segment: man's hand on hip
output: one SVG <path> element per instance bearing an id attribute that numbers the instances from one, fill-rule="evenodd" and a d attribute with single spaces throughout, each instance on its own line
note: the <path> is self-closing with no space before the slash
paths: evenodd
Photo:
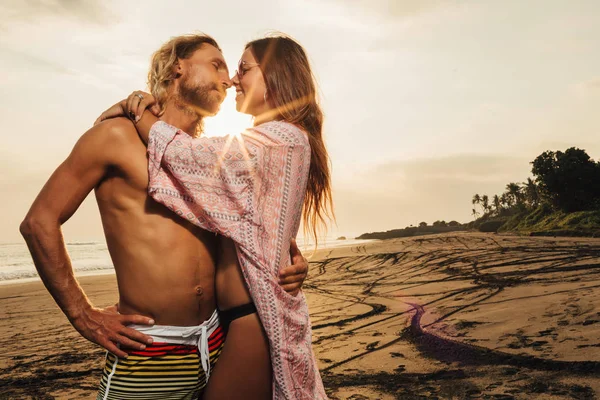
<path id="1" fill-rule="evenodd" d="M 72 321 L 73 325 L 82 336 L 91 341 L 101 346 L 118 357 L 123 358 L 127 358 L 127 353 L 120 349 L 119 346 L 139 350 L 145 349 L 147 345 L 152 343 L 152 338 L 126 326 L 130 324 L 153 325 L 154 321 L 150 318 L 139 315 L 120 315 L 114 305 L 105 309 L 91 308 L 84 312 Z"/>

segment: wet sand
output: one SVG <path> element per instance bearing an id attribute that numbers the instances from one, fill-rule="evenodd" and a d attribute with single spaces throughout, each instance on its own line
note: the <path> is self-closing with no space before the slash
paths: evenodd
<path id="1" fill-rule="evenodd" d="M 600 399 L 600 239 L 573 238 L 535 238 L 472 233 L 450 233 L 438 235 L 380 241 L 319 251 L 312 260 L 310 274 L 304 286 L 311 312 L 314 348 L 328 393 L 332 399 Z M 0 345 L 0 399 L 93 399 L 99 379 L 104 352 L 82 338 L 69 324 L 40 283 L 0 286 Z M 97 306 L 107 306 L 117 301 L 114 275 L 81 278 L 85 292 Z"/>

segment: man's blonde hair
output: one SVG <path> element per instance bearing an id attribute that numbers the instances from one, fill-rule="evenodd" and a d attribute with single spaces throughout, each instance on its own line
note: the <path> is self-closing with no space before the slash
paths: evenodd
<path id="1" fill-rule="evenodd" d="M 192 56 L 193 53 L 205 44 L 212 45 L 221 51 L 215 39 L 203 33 L 195 33 L 174 37 L 160 47 L 152 56 L 150 69 L 148 75 L 148 87 L 160 107 L 160 116 L 164 112 L 168 96 L 169 89 L 175 78 L 175 67 L 179 59 L 186 59 Z"/>

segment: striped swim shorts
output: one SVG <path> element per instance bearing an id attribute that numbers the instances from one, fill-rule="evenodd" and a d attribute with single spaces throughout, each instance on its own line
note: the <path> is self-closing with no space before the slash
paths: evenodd
<path id="1" fill-rule="evenodd" d="M 164 326 L 160 325 L 149 326 L 132 325 L 131 327 L 154 338 L 154 343 L 142 351 L 128 351 L 129 357 L 119 358 L 108 352 L 101 380 L 97 400 L 138 399 L 201 399 L 203 390 L 223 348 L 225 336 L 216 312 L 208 320 L 199 326 L 187 327 Z"/>

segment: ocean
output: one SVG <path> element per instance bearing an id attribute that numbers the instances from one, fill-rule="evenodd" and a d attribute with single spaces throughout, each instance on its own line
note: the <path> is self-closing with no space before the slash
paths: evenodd
<path id="1" fill-rule="evenodd" d="M 84 275 L 110 273 L 114 271 L 111 259 L 105 242 L 73 242 L 67 244 L 67 249 L 69 253 L 76 275 Z M 27 281 L 40 280 L 27 247 L 24 243 L 9 243 L 7 244 L 0 244 L 0 284 L 16 281 Z"/>
<path id="2" fill-rule="evenodd" d="M 72 242 L 66 244 L 75 272 L 76 276 L 109 274 L 115 271 L 105 242 Z M 24 243 L 0 243 L 0 284 L 9 284 L 15 282 L 37 281 L 39 278 L 27 247 Z M 319 243 L 319 249 L 370 242 L 368 240 L 357 240 L 353 239 L 343 240 L 336 240 L 330 239 Z M 298 243 L 305 256 L 312 252 L 314 245 L 310 243 L 305 244 L 300 239 Z"/>

